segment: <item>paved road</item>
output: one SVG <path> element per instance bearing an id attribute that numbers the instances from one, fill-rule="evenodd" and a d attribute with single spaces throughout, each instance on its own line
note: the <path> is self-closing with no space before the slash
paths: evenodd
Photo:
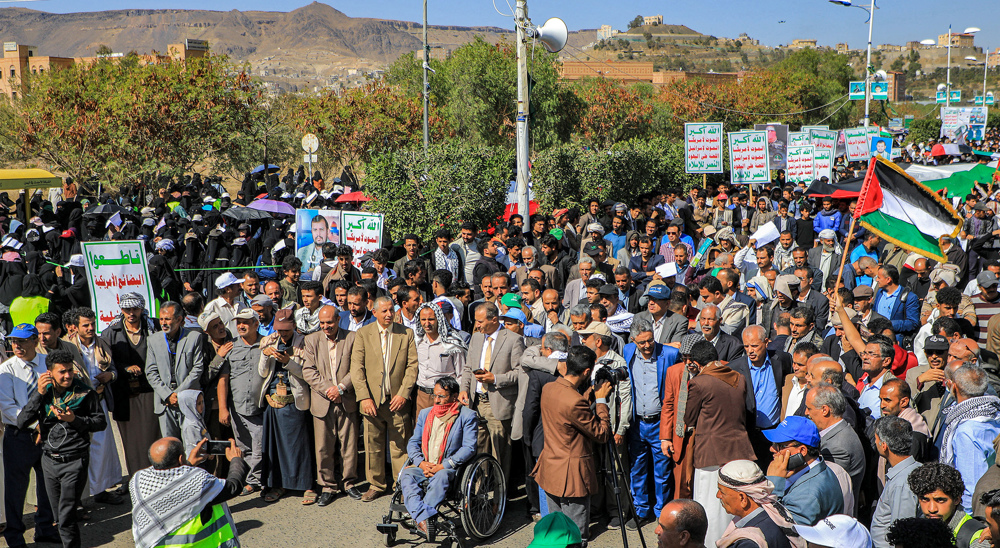
<path id="1" fill-rule="evenodd" d="M 289 496 L 273 504 L 265 504 L 258 495 L 238 498 L 230 503 L 243 546 L 247 548 L 264 547 L 292 548 L 331 547 L 369 548 L 383 546 L 383 537 L 374 529 L 388 508 L 389 497 L 385 496 L 372 503 L 360 503 L 343 495 L 325 508 L 314 506 L 302 507 L 299 497 Z M 130 505 L 124 504 L 120 506 L 98 505 L 91 510 L 91 519 L 82 526 L 83 546 L 132 547 Z M 477 546 L 516 547 L 523 548 L 531 542 L 533 527 L 525 515 L 523 496 L 509 503 L 502 528 L 492 539 L 479 543 L 464 538 L 462 545 L 466 548 Z M 616 530 L 606 530 L 603 521 L 591 529 L 599 534 L 589 546 L 597 548 L 622 546 L 621 532 Z M 405 532 L 400 532 L 397 546 L 410 547 L 421 544 L 417 538 Z M 654 523 L 643 527 L 647 547 L 655 547 Z M 629 532 L 629 547 L 641 546 L 637 533 Z M 39 544 L 40 547 L 48 548 L 56 545 Z M 26 536 L 30 541 L 32 533 L 30 528 Z M 0 546 L 6 546 L 6 542 L 0 541 Z"/>

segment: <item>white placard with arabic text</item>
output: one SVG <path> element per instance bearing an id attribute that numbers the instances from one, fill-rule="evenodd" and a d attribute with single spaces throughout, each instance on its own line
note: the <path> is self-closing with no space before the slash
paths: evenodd
<path id="1" fill-rule="evenodd" d="M 145 298 L 147 312 L 152 318 L 157 316 L 157 305 L 149 279 L 147 258 L 142 241 L 99 241 L 81 243 L 88 283 L 97 319 L 97 333 L 102 332 L 121 312 L 119 305 L 120 296 L 126 293 L 137 293 Z"/>
<path id="2" fill-rule="evenodd" d="M 341 227 L 342 233 L 342 242 L 351 246 L 354 252 L 354 265 L 359 267 L 361 258 L 364 254 L 373 252 L 382 246 L 383 218 L 381 214 L 355 212 L 344 211 L 342 215 Z"/>

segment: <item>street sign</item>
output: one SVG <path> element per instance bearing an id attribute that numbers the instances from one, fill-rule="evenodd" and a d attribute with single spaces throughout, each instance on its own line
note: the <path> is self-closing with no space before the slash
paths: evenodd
<path id="1" fill-rule="evenodd" d="M 303 162 L 306 163 L 314 163 L 318 162 L 318 155 L 314 154 L 307 154 L 303 156 Z"/>
<path id="2" fill-rule="evenodd" d="M 316 152 L 319 147 L 319 142 L 317 137 L 313 133 L 309 133 L 304 135 L 301 141 L 301 144 L 303 151 L 311 154 Z"/>
<path id="3" fill-rule="evenodd" d="M 865 100 L 865 81 L 850 81 L 849 84 L 849 100 Z"/>

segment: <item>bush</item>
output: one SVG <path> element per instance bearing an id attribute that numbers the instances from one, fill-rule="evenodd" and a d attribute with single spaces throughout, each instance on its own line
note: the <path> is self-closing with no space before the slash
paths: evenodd
<path id="1" fill-rule="evenodd" d="M 909 143 L 917 143 L 926 142 L 932 139 L 938 139 L 940 135 L 941 125 L 941 120 L 933 118 L 926 118 L 915 120 L 911 123 L 910 132 L 907 141 Z"/>

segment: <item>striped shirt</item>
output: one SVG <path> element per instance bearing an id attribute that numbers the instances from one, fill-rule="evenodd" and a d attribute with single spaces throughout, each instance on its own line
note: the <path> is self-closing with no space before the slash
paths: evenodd
<path id="1" fill-rule="evenodd" d="M 975 309 L 979 333 L 978 341 L 979 345 L 985 347 L 987 341 L 988 329 L 988 323 L 991 317 L 1000 313 L 1000 299 L 994 302 L 990 302 L 984 299 L 982 294 L 971 297 L 971 301 Z"/>

